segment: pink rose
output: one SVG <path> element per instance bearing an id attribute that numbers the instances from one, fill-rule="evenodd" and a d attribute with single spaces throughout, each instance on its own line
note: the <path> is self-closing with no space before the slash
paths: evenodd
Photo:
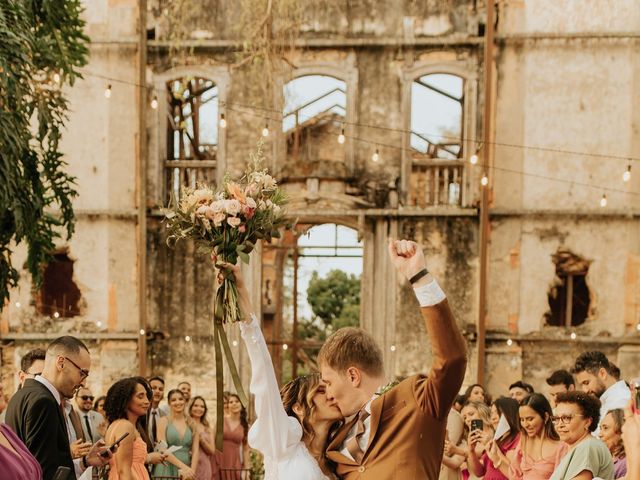
<path id="1" fill-rule="evenodd" d="M 239 232 L 244 233 L 246 232 L 246 226 L 244 225 L 240 225 L 238 228 Z"/>

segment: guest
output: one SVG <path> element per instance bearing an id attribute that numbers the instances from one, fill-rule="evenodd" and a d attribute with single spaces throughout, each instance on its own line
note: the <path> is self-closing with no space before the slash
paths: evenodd
<path id="1" fill-rule="evenodd" d="M 634 411 L 633 404 L 635 400 L 630 401 L 625 410 L 625 421 L 622 428 L 622 435 L 627 457 L 627 471 L 626 480 L 640 480 L 640 412 Z"/>
<path id="2" fill-rule="evenodd" d="M 500 452 L 499 456 L 502 461 L 500 469 L 503 474 L 514 480 L 545 480 L 549 478 L 566 452 L 566 445 L 559 441 L 559 437 L 553 426 L 551 419 L 553 414 L 550 403 L 542 394 L 535 393 L 525 398 L 520 404 L 519 411 L 520 424 L 522 429 L 520 441 L 516 448 L 505 458 Z"/>
<path id="3" fill-rule="evenodd" d="M 148 455 L 147 450 L 150 442 L 146 430 L 146 414 L 149 407 L 152 393 L 146 381 L 141 377 L 131 377 L 117 381 L 108 390 L 105 403 L 105 408 L 109 425 L 105 438 L 108 444 L 112 444 L 124 434 L 128 434 L 120 443 L 118 448 L 110 463 L 109 480 L 148 480 L 149 478 L 145 463 L 159 463 L 165 460 L 167 456 L 156 452 Z"/>
<path id="4" fill-rule="evenodd" d="M 624 422 L 624 410 L 620 409 L 613 409 L 608 412 L 600 423 L 600 428 L 599 437 L 605 444 L 609 450 L 613 458 L 614 468 L 614 479 L 625 478 L 627 471 L 625 448 L 622 438 L 622 429 Z"/>
<path id="5" fill-rule="evenodd" d="M 475 401 L 484 403 L 488 405 L 489 404 L 486 393 L 483 386 L 479 384 L 473 384 L 467 388 L 463 396 L 463 405 L 469 401 Z"/>
<path id="6" fill-rule="evenodd" d="M 228 470 L 240 470 L 249 465 L 249 449 L 247 441 L 248 425 L 246 409 L 242 405 L 238 396 L 234 394 L 230 394 L 228 398 L 228 408 L 229 414 L 224 416 L 223 448 L 222 452 L 216 452 L 217 462 L 221 471 Z"/>
<path id="7" fill-rule="evenodd" d="M 178 389 L 169 390 L 168 397 L 170 412 L 168 416 L 160 418 L 158 424 L 158 442 L 163 442 L 168 446 L 178 446 L 182 447 L 173 454 L 169 454 L 167 458 L 168 465 L 156 465 L 154 469 L 154 476 L 161 477 L 172 477 L 180 476 L 190 480 L 195 480 L 195 467 L 198 463 L 199 451 L 199 435 L 191 429 L 185 415 L 185 403 L 183 393 Z"/>
<path id="8" fill-rule="evenodd" d="M 454 446 L 457 447 L 463 443 L 464 423 L 462 417 L 456 410 L 452 408 L 449 413 L 447 421 L 447 426 L 445 444 L 445 449 L 439 476 L 437 480 L 458 480 L 460 477 L 460 469 L 467 456 L 461 454 L 457 454 L 450 449 Z"/>
<path id="9" fill-rule="evenodd" d="M 35 457 L 34 457 L 24 444 L 6 424 L 0 422 L 0 465 L 2 469 L 2 478 L 14 480 L 43 480 L 42 468 Z"/>
<path id="10" fill-rule="evenodd" d="M 513 455 L 512 451 L 517 447 L 519 440 L 519 427 L 518 404 L 513 398 L 501 397 L 493 402 L 491 409 L 491 420 L 492 426 L 496 432 L 500 423 L 500 418 L 504 417 L 510 429 L 496 439 L 489 438 L 477 432 L 471 432 L 470 439 L 470 453 L 468 461 L 469 471 L 474 475 L 489 480 L 508 480 L 508 477 L 501 472 L 500 468 L 505 461 L 508 471 L 509 462 L 507 458 Z M 483 441 L 485 451 L 481 458 L 477 456 L 476 444 Z M 493 419 L 497 416 L 498 420 Z"/>
<path id="11" fill-rule="evenodd" d="M 613 480 L 614 467 L 611 455 L 605 444 L 591 434 L 596 429 L 599 420 L 600 402 L 595 396 L 581 391 L 573 391 L 557 395 L 557 407 L 552 420 L 560 439 L 567 444 L 568 451 L 554 471 L 551 480 L 569 480 L 578 479 L 590 480 L 596 478 L 601 478 L 605 480 Z"/>
<path id="12" fill-rule="evenodd" d="M 556 397 L 559 393 L 563 393 L 575 390 L 575 382 L 571 373 L 566 370 L 556 370 L 546 380 L 546 382 L 550 389 L 548 389 L 552 407 L 555 408 L 556 404 Z"/>
<path id="13" fill-rule="evenodd" d="M 154 448 L 158 440 L 157 437 L 157 431 L 159 419 L 166 416 L 168 414 L 159 406 L 164 396 L 165 383 L 163 377 L 155 376 L 148 379 L 148 381 L 153 395 L 149 412 L 147 429 L 151 443 Z"/>
<path id="14" fill-rule="evenodd" d="M 196 432 L 199 434 L 200 448 L 199 460 L 196 466 L 196 480 L 211 480 L 213 476 L 213 467 L 215 460 L 215 449 L 213 436 L 207 416 L 208 409 L 204 398 L 200 396 L 195 396 L 192 401 L 189 410 L 189 414 L 194 423 Z"/>
<path id="15" fill-rule="evenodd" d="M 20 365 L 21 369 L 18 373 L 19 383 L 19 388 L 22 388 L 24 381 L 28 378 L 35 378 L 36 375 L 41 375 L 44 367 L 44 362 L 46 354 L 45 349 L 37 348 L 26 353 L 21 359 Z"/>
<path id="16" fill-rule="evenodd" d="M 106 399 L 106 396 L 102 396 L 98 397 L 95 401 L 93 406 L 93 410 L 100 414 L 106 419 L 106 413 L 104 409 L 104 403 Z"/>
<path id="17" fill-rule="evenodd" d="M 191 399 L 191 392 L 192 388 L 190 383 L 186 381 L 181 381 L 178 385 L 177 389 L 181 391 L 183 394 L 185 405 L 188 405 Z"/>
<path id="18" fill-rule="evenodd" d="M 456 455 L 464 457 L 467 463 L 460 466 L 461 476 L 464 480 L 478 478 L 470 472 L 469 465 L 468 466 L 471 448 L 475 449 L 474 453 L 476 458 L 480 458 L 484 455 L 486 446 L 494 435 L 494 429 L 491 422 L 491 411 L 489 407 L 481 402 L 469 401 L 462 409 L 461 415 L 465 424 L 464 437 L 467 441 L 463 441 L 459 446 L 446 445 L 449 456 Z M 480 420 L 482 423 L 482 430 L 474 432 L 471 428 L 471 420 Z M 478 441 L 471 446 L 471 433 L 478 437 Z"/>
<path id="19" fill-rule="evenodd" d="M 7 424 L 25 444 L 37 460 L 42 468 L 44 480 L 51 480 L 60 465 L 75 470 L 84 470 L 88 465 L 101 466 L 108 462 L 111 456 L 102 441 L 98 441 L 82 459 L 73 463 L 67 433 L 66 422 L 61 410 L 63 398 L 72 398 L 74 391 L 82 385 L 89 374 L 91 359 L 87 347 L 79 339 L 69 336 L 63 336 L 53 341 L 47 348 L 45 362 L 42 374 L 33 379 L 27 378 L 23 387 L 12 398 L 7 411 Z M 107 456 L 103 457 L 99 454 L 106 451 Z"/>
<path id="20" fill-rule="evenodd" d="M 607 357 L 601 351 L 588 351 L 578 356 L 572 369 L 572 373 L 576 376 L 577 383 L 583 391 L 592 395 L 600 400 L 601 404 L 599 415 L 600 420 L 604 419 L 607 412 L 612 409 L 625 408 L 631 397 L 630 391 L 624 381 L 618 380 L 614 374 L 615 370 L 611 365 Z M 595 435 L 599 434 L 597 424 L 593 430 Z"/>
<path id="21" fill-rule="evenodd" d="M 514 383 L 509 386 L 509 397 L 516 400 L 518 402 L 522 401 L 525 397 L 535 392 L 533 386 L 520 380 Z"/>
<path id="22" fill-rule="evenodd" d="M 77 391 L 75 397 L 75 404 L 77 412 L 80 417 L 85 440 L 92 443 L 93 443 L 104 436 L 100 432 L 100 426 L 104 423 L 105 419 L 102 415 L 92 410 L 94 397 L 92 394 L 90 389 L 86 387 L 80 387 Z"/>
<path id="23" fill-rule="evenodd" d="M 455 399 L 452 407 L 459 413 L 460 413 L 464 405 L 465 401 L 464 396 L 463 394 L 458 394 Z"/>

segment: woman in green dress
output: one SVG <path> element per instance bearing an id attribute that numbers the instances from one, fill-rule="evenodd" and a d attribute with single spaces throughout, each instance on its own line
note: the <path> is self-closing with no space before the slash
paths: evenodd
<path id="1" fill-rule="evenodd" d="M 180 477 L 187 480 L 195 480 L 195 468 L 198 462 L 199 452 L 199 434 L 191 428 L 190 423 L 185 414 L 185 400 L 183 394 L 175 388 L 168 393 L 168 400 L 170 408 L 170 415 L 160 418 L 157 429 L 159 442 L 164 442 L 168 447 L 177 446 L 182 447 L 167 456 L 167 465 L 160 464 L 155 466 L 153 474 L 156 477 Z"/>

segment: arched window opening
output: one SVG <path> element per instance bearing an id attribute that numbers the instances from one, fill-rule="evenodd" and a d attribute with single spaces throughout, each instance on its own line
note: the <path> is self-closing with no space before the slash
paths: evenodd
<path id="1" fill-rule="evenodd" d="M 410 181 L 409 204 L 423 207 L 429 205 L 461 205 L 464 168 L 463 158 L 464 104 L 465 80 L 460 76 L 444 73 L 434 73 L 414 78 L 411 87 L 411 119 L 410 123 L 411 133 L 410 137 L 412 170 Z"/>
<path id="2" fill-rule="evenodd" d="M 296 233 L 288 233 L 282 240 L 264 246 L 262 287 L 263 309 L 263 326 L 278 376 L 283 383 L 296 376 L 316 369 L 315 358 L 325 338 L 339 327 L 359 325 L 360 311 L 360 278 L 362 271 L 363 243 L 358 238 L 357 231 L 345 226 L 334 224 L 298 225 Z"/>
<path id="3" fill-rule="evenodd" d="M 325 75 L 307 75 L 295 79 L 287 83 L 284 87 L 284 105 L 282 129 L 286 136 L 287 148 L 287 155 L 292 162 L 297 163 L 301 161 L 305 163 L 316 162 L 344 162 L 345 156 L 344 148 L 336 148 L 338 138 L 345 126 L 347 104 L 346 83 L 336 78 Z"/>
<path id="4" fill-rule="evenodd" d="M 184 77 L 168 81 L 166 85 L 168 106 L 167 139 L 167 158 L 165 164 L 166 200 L 173 196 L 178 199 L 184 187 L 195 187 L 197 183 L 215 183 L 217 160 L 218 136 L 218 88 L 212 80 L 199 77 Z"/>

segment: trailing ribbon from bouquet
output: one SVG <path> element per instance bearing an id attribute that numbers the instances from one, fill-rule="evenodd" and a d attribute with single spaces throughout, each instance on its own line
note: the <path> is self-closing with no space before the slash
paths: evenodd
<path id="1" fill-rule="evenodd" d="M 212 256 L 219 270 L 220 284 L 215 294 L 213 322 L 217 397 L 221 396 L 223 388 L 223 354 L 226 359 L 235 388 L 242 403 L 246 408 L 248 402 L 231 352 L 224 325 L 240 321 L 237 286 L 232 272 L 221 265 L 226 263 L 235 265 L 239 259 L 246 263 L 258 240 L 270 241 L 280 237 L 280 228 L 292 226 L 286 221 L 283 207 L 286 203 L 286 197 L 272 176 L 264 169 L 259 169 L 263 159 L 261 142 L 256 152 L 251 154 L 251 165 L 243 177 L 237 182 L 231 181 L 227 175 L 220 188 L 216 190 L 206 185 L 199 185 L 195 188 L 186 189 L 179 200 L 173 200 L 165 212 L 168 231 L 167 243 L 172 249 L 179 240 L 190 239 L 195 242 L 197 253 Z M 216 448 L 221 450 L 223 437 L 223 402 L 217 401 Z"/>

